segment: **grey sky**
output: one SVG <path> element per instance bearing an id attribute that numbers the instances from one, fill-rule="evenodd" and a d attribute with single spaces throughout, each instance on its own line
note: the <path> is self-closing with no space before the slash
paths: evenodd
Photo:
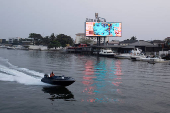
<path id="1" fill-rule="evenodd" d="M 95 12 L 99 13 L 99 17 L 106 18 L 107 22 L 122 22 L 122 37 L 111 37 L 110 40 L 115 40 L 113 39 L 121 40 L 128 39 L 132 36 L 136 36 L 140 40 L 151 40 L 158 39 L 162 40 L 170 35 L 170 10 L 169 3 L 170 5 L 170 0 L 0 0 L 0 39 L 4 38 L 8 39 L 10 37 L 18 37 L 27 38 L 29 35 L 29 33 L 38 33 L 44 36 L 51 35 L 51 33 L 58 34 L 63 33 L 70 36 L 75 40 L 75 34 L 84 32 L 84 23 L 86 18 L 90 18 L 95 19 Z"/>

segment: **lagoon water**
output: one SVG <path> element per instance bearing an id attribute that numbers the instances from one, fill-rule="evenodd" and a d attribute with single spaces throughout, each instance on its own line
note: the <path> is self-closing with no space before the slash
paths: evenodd
<path id="1" fill-rule="evenodd" d="M 44 51 L 32 51 L 0 49 L 0 113 L 46 113 L 44 112 L 53 113 L 126 113 L 170 113 L 170 65 L 166 63 L 149 64 L 145 62 L 136 61 L 136 62 L 126 59 L 118 59 L 102 57 L 82 55 L 78 54 L 62 54 L 58 52 Z M 41 80 L 45 73 L 49 74 L 52 70 L 57 75 L 61 75 L 70 76 L 76 79 L 76 82 L 67 87 L 58 87 L 42 83 Z"/>

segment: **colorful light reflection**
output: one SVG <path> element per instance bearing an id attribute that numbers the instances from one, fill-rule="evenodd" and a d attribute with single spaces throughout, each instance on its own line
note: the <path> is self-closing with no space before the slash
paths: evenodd
<path id="1" fill-rule="evenodd" d="M 89 96 L 90 97 L 86 99 L 82 99 L 82 102 L 111 102 L 113 103 L 118 102 L 122 102 L 122 100 L 117 98 L 114 98 L 110 97 L 110 98 L 105 95 L 105 96 L 102 94 L 108 94 L 106 93 L 113 94 L 122 94 L 121 90 L 119 89 L 118 88 L 122 82 L 121 80 L 122 80 L 121 76 L 122 74 L 121 65 L 121 61 L 119 60 L 114 61 L 110 62 L 104 59 L 105 60 L 99 60 L 95 65 L 95 61 L 89 60 L 85 63 L 85 67 L 83 79 L 82 83 L 85 87 L 82 92 L 88 94 Z M 112 89 L 108 89 L 109 86 Z M 101 97 L 102 95 L 105 97 Z M 100 97 L 98 97 L 99 95 Z"/>

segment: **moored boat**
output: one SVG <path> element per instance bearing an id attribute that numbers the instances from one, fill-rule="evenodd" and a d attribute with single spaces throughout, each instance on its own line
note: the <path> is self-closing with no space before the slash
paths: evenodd
<path id="1" fill-rule="evenodd" d="M 8 45 L 7 49 L 15 49 L 15 47 L 9 46 Z"/>
<path id="2" fill-rule="evenodd" d="M 146 57 L 144 54 L 141 54 L 137 55 L 133 55 L 131 56 L 131 60 L 138 61 L 139 61 L 143 58 L 147 58 Z"/>
<path id="3" fill-rule="evenodd" d="M 101 49 L 99 53 L 100 56 L 103 56 L 114 57 L 114 55 L 117 53 L 115 53 L 110 49 Z"/>
<path id="4" fill-rule="evenodd" d="M 116 53 L 115 58 L 122 59 L 130 59 L 132 55 L 127 53 L 128 54 L 124 53 L 126 54 L 117 54 Z"/>

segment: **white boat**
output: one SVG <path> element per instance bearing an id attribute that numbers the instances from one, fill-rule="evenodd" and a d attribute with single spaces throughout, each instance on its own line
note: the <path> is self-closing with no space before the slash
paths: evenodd
<path id="1" fill-rule="evenodd" d="M 142 50 L 137 48 L 134 50 L 132 50 L 132 53 L 131 60 L 141 60 L 142 58 L 146 58 L 146 57 L 142 52 L 141 54 Z"/>
<path id="2" fill-rule="evenodd" d="M 146 58 L 141 58 L 141 61 L 147 62 L 151 60 L 160 59 L 157 57 L 152 57 L 154 58 L 150 57 L 144 57 Z"/>
<path id="3" fill-rule="evenodd" d="M 117 54 L 116 53 L 115 58 L 122 59 L 130 59 L 132 55 L 133 54 L 125 53 L 123 54 Z"/>
<path id="4" fill-rule="evenodd" d="M 12 46 L 16 49 L 19 50 L 23 48 L 23 46 L 19 45 L 15 45 L 17 46 Z"/>
<path id="5" fill-rule="evenodd" d="M 139 61 L 143 59 L 144 58 L 145 58 L 147 57 L 143 54 L 139 54 L 137 55 L 133 55 L 131 56 L 131 60 L 134 60 Z"/>
<path id="6" fill-rule="evenodd" d="M 99 55 L 103 56 L 107 56 L 114 57 L 115 54 L 117 54 L 110 49 L 101 49 L 99 53 Z"/>
<path id="7" fill-rule="evenodd" d="M 153 62 L 158 63 L 163 63 L 170 62 L 169 60 L 167 60 L 160 58 L 158 58 L 153 60 L 155 61 Z"/>
<path id="8" fill-rule="evenodd" d="M 4 45 L 1 45 L 0 48 L 8 48 Z"/>
<path id="9" fill-rule="evenodd" d="M 142 51 L 143 50 L 141 50 L 137 48 L 136 49 L 131 51 L 131 53 L 127 53 L 119 54 L 115 55 L 115 58 L 126 59 L 130 59 L 132 55 L 133 56 L 134 56 L 136 60 L 136 57 L 138 58 Z M 137 54 L 139 56 L 136 56 Z"/>
<path id="10" fill-rule="evenodd" d="M 9 46 L 8 45 L 7 49 L 15 49 L 15 47 Z"/>

